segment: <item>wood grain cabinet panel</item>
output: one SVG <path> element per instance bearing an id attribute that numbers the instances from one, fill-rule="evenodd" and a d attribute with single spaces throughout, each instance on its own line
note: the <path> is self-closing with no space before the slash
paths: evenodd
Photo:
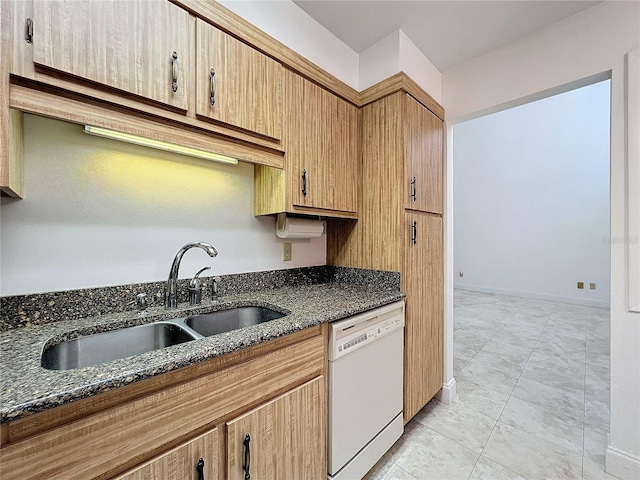
<path id="1" fill-rule="evenodd" d="M 405 166 L 405 209 L 442 214 L 443 182 L 443 161 L 442 157 L 443 147 L 443 122 L 425 107 L 412 97 L 406 93 L 403 103 L 403 127 Z"/>
<path id="2" fill-rule="evenodd" d="M 328 221 L 327 244 L 327 262 L 332 265 L 373 269 L 399 271 L 401 276 L 401 289 L 407 293 L 406 304 L 404 394 L 404 419 L 406 424 L 442 388 L 443 348 L 443 232 L 442 222 L 443 122 L 413 97 L 400 91 L 382 97 L 363 107 L 361 112 L 362 172 L 362 188 L 358 223 Z M 411 183 L 416 178 L 415 202 Z"/>
<path id="3" fill-rule="evenodd" d="M 219 429 L 214 429 L 143 464 L 120 476 L 114 478 L 114 480 L 183 480 L 198 479 L 198 469 L 201 468 L 204 479 L 218 479 L 219 447 Z"/>
<path id="4" fill-rule="evenodd" d="M 281 98 L 283 67 L 279 63 L 200 19 L 196 19 L 197 36 L 196 99 L 196 115 L 231 125 L 275 139 L 280 139 L 282 130 L 282 102 Z"/>
<path id="5" fill-rule="evenodd" d="M 405 262 L 402 280 L 402 288 L 407 293 L 405 321 L 405 381 L 404 416 L 407 421 L 420 411 L 425 404 L 442 388 L 443 367 L 443 220 L 439 217 L 422 213 L 405 213 Z"/>
<path id="6" fill-rule="evenodd" d="M 358 113 L 357 108 L 328 91 L 288 70 L 286 77 L 287 121 L 286 134 L 284 141 L 286 169 L 290 169 L 290 178 L 292 205 L 297 206 L 351 212 L 357 212 L 358 136 Z"/>
<path id="7" fill-rule="evenodd" d="M 33 26 L 34 61 L 37 65 L 135 95 L 186 112 L 188 108 L 189 50 L 189 13 L 167 1 L 130 0 L 126 1 L 104 0 L 80 1 L 72 0 L 35 0 Z"/>
<path id="8" fill-rule="evenodd" d="M 7 138 L 7 141 L 0 141 L 0 190 L 2 194 L 15 198 L 23 198 L 24 192 L 24 149 L 23 126 L 23 116 L 22 112 L 14 109 L 7 109 L 0 112 L 9 112 L 6 119 L 2 118 L 0 125 L 0 136 Z"/>
<path id="9" fill-rule="evenodd" d="M 325 381 L 324 377 L 318 377 L 301 386 L 234 420 L 227 423 L 227 471 L 229 480 L 241 480 L 247 478 L 243 466 L 247 455 L 250 460 L 248 472 L 252 478 L 263 480 L 296 479 L 320 479 L 326 477 L 325 433 L 326 421 L 322 406 L 325 402 L 323 385 Z"/>
<path id="10" fill-rule="evenodd" d="M 255 215 L 263 215 L 287 212 L 291 213 L 316 214 L 331 217 L 356 218 L 359 188 L 359 113 L 358 108 L 292 71 L 284 70 L 284 112 L 285 124 L 282 143 L 285 151 L 284 173 L 267 167 L 255 167 Z"/>

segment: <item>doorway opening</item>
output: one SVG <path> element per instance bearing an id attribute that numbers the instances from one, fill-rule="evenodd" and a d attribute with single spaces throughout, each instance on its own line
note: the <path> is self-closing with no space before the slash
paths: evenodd
<path id="1" fill-rule="evenodd" d="M 474 413 L 476 423 L 464 427 L 485 437 L 481 455 L 505 468 L 526 477 L 554 476 L 555 467 L 578 471 L 586 464 L 603 472 L 609 422 L 610 356 L 610 79 L 454 125 L 453 130 L 453 231 L 454 243 L 453 374 L 456 379 L 458 399 Z M 521 441 L 527 446 L 521 459 L 510 445 Z"/>

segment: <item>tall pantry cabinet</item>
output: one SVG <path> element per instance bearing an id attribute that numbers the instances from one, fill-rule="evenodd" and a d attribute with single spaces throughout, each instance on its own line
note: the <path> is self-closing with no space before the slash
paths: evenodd
<path id="1" fill-rule="evenodd" d="M 443 386 L 443 177 L 443 121 L 408 93 L 399 91 L 368 104 L 362 108 L 361 202 L 358 222 L 332 222 L 328 229 L 328 260 L 330 264 L 380 270 L 400 271 L 401 275 L 401 287 L 407 294 L 406 305 L 404 403 L 404 419 L 406 424 Z"/>

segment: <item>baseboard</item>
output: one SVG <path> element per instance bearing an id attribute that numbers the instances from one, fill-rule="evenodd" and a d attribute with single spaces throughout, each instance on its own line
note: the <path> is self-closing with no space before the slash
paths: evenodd
<path id="1" fill-rule="evenodd" d="M 452 378 L 449 382 L 445 383 L 440 391 L 436 394 L 436 398 L 440 401 L 444 403 L 449 404 L 455 399 L 457 393 L 457 389 L 456 382 L 455 378 Z"/>
<path id="2" fill-rule="evenodd" d="M 640 479 L 640 458 L 628 454 L 608 445 L 606 452 L 606 473 L 617 477 L 623 480 L 635 480 Z"/>
<path id="3" fill-rule="evenodd" d="M 574 304 L 600 308 L 610 308 L 610 302 L 598 300 L 583 299 L 574 297 L 554 296 L 556 295 L 541 294 L 533 292 L 527 292 L 488 287 L 473 285 L 455 284 L 453 289 L 457 289 L 512 296 L 523 298 L 552 301 L 562 303 Z"/>

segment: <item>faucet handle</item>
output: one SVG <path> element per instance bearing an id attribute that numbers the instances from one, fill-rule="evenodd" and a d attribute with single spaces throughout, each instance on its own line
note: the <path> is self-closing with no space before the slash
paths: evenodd
<path id="1" fill-rule="evenodd" d="M 204 267 L 196 273 L 189 283 L 189 299 L 190 305 L 198 305 L 201 303 L 202 293 L 202 285 L 200 279 L 198 278 L 200 274 L 206 270 L 210 269 L 212 267 Z"/>
<path id="2" fill-rule="evenodd" d="M 189 284 L 189 287 L 194 287 L 200 284 L 200 280 L 199 277 L 201 273 L 207 270 L 211 269 L 212 268 L 208 266 L 199 270 L 194 276 L 191 280 Z"/>
<path id="3" fill-rule="evenodd" d="M 131 301 L 126 304 L 128 306 L 132 305 L 135 303 L 137 307 L 140 312 L 144 312 L 148 306 L 147 295 L 146 293 L 138 293 L 135 300 Z"/>
<path id="4" fill-rule="evenodd" d="M 216 277 L 212 277 L 212 301 L 216 301 L 218 293 L 218 286 L 221 281 L 221 277 L 219 276 L 214 276 Z"/>

